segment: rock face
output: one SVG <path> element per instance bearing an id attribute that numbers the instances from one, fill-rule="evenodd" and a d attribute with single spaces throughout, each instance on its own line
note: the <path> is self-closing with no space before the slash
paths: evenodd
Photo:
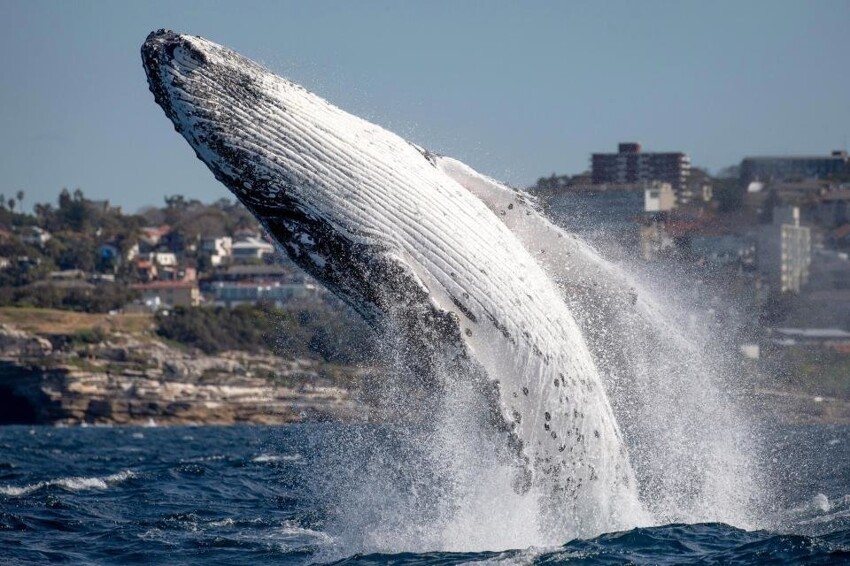
<path id="1" fill-rule="evenodd" d="M 0 424 L 181 424 L 286 423 L 320 419 L 357 420 L 361 412 L 351 398 L 347 384 L 358 382 L 362 369 L 328 366 L 310 360 L 289 360 L 274 356 L 234 352 L 211 356 L 170 346 L 154 338 L 117 334 L 102 343 L 54 347 L 49 339 L 0 324 Z"/>

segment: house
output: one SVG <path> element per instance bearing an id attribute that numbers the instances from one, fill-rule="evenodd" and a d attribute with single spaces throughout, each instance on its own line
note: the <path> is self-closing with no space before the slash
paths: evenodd
<path id="1" fill-rule="evenodd" d="M 175 267 L 179 264 L 176 255 L 171 252 L 152 252 L 148 254 L 148 260 L 160 267 Z"/>
<path id="2" fill-rule="evenodd" d="M 294 272 L 278 264 L 270 264 L 254 265 L 239 264 L 225 266 L 216 270 L 213 277 L 214 280 L 231 281 L 260 280 L 288 280 L 293 278 Z M 304 272 L 298 271 L 299 275 Z"/>
<path id="3" fill-rule="evenodd" d="M 69 270 L 53 271 L 48 274 L 48 278 L 53 281 L 84 280 L 88 278 L 86 272 L 79 269 L 67 269 Z"/>
<path id="4" fill-rule="evenodd" d="M 197 270 L 193 267 L 180 267 L 170 266 L 164 267 L 160 266 L 158 270 L 158 275 L 157 279 L 165 281 L 197 281 Z"/>
<path id="5" fill-rule="evenodd" d="M 159 275 L 158 268 L 154 263 L 146 259 L 141 259 L 141 258 L 136 261 L 135 267 L 141 280 L 147 282 L 157 279 Z"/>
<path id="6" fill-rule="evenodd" d="M 203 238 L 201 242 L 201 252 L 210 257 L 210 262 L 212 266 L 216 267 L 224 263 L 227 259 L 231 257 L 233 242 L 231 237 L 224 236 L 212 237 Z"/>
<path id="7" fill-rule="evenodd" d="M 112 263 L 117 265 L 125 261 L 132 262 L 139 254 L 139 244 L 135 243 L 122 255 L 120 248 L 117 242 L 114 241 L 110 242 L 106 242 L 100 246 L 98 252 L 100 257 L 103 261 Z"/>
<path id="8" fill-rule="evenodd" d="M 21 232 L 21 241 L 28 245 L 42 247 L 46 242 L 50 240 L 52 236 L 46 231 L 36 226 L 29 226 L 23 228 Z"/>
<path id="9" fill-rule="evenodd" d="M 209 289 L 215 303 L 230 307 L 245 303 L 255 303 L 260 301 L 271 302 L 280 305 L 292 300 L 316 299 L 322 292 L 321 288 L 315 284 L 283 283 L 279 281 L 217 281 L 212 283 Z"/>
<path id="10" fill-rule="evenodd" d="M 163 225 L 158 227 L 145 227 L 141 229 L 140 244 L 141 251 L 151 251 L 161 244 L 164 238 L 171 230 L 170 226 L 166 225 Z"/>
<path id="11" fill-rule="evenodd" d="M 644 208 L 645 212 L 665 212 L 673 209 L 676 204 L 676 196 L 670 183 L 663 183 L 658 181 L 654 181 L 644 189 Z"/>
<path id="12" fill-rule="evenodd" d="M 182 306 L 198 306 L 201 301 L 200 292 L 196 282 L 186 281 L 155 281 L 147 283 L 132 285 L 131 288 L 141 292 L 143 304 L 151 308 Z"/>
<path id="13" fill-rule="evenodd" d="M 232 245 L 231 253 L 234 261 L 258 260 L 262 260 L 274 254 L 275 250 L 273 246 L 267 242 L 255 237 L 250 237 L 237 242 Z"/>

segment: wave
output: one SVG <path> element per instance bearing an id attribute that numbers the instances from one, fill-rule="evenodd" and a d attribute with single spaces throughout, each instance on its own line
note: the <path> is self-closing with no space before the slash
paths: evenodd
<path id="1" fill-rule="evenodd" d="M 72 477 L 60 478 L 44 481 L 22 486 L 0 486 L 0 495 L 8 497 L 22 497 L 49 487 L 58 487 L 70 491 L 75 491 L 102 490 L 114 485 L 136 477 L 135 473 L 129 470 L 125 470 L 112 475 L 97 477 Z"/>
<path id="2" fill-rule="evenodd" d="M 297 462 L 302 460 L 302 455 L 295 453 L 297 454 L 261 454 L 253 458 L 251 461 L 257 463 L 286 462 Z"/>

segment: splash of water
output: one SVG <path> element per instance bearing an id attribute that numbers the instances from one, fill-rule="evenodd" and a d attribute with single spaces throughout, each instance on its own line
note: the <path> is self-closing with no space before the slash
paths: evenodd
<path id="1" fill-rule="evenodd" d="M 691 315 L 651 292 L 636 274 L 606 260 L 590 246 L 555 225 L 540 221 L 514 232 L 527 249 L 539 250 L 537 259 L 563 293 L 602 376 L 637 478 L 641 507 L 632 506 L 623 494 L 610 494 L 619 512 L 605 521 L 604 531 L 656 524 L 719 521 L 743 528 L 757 528 L 763 502 L 758 453 L 759 439 L 739 403 L 732 364 L 708 329 L 694 323 Z M 383 341 L 386 358 L 395 360 L 395 377 L 380 383 L 382 402 L 394 417 L 416 414 L 428 416 L 411 428 L 397 420 L 392 432 L 363 434 L 346 440 L 339 460 L 350 473 L 344 481 L 333 482 L 333 500 L 338 503 L 331 522 L 339 548 L 381 552 L 442 550 L 469 551 L 556 545 L 575 537 L 589 536 L 582 528 L 551 530 L 551 515 L 570 511 L 546 506 L 546 492 L 536 488 L 524 493 L 516 490 L 516 471 L 488 420 L 485 400 L 468 376 L 442 370 L 440 395 L 412 393 L 405 377 L 404 345 L 387 336 Z M 566 516 L 554 523 L 582 525 L 585 517 Z"/>

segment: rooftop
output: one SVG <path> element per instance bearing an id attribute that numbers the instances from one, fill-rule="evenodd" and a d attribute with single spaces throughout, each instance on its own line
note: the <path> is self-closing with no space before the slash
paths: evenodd
<path id="1" fill-rule="evenodd" d="M 177 281 L 156 281 L 148 283 L 135 284 L 131 286 L 131 288 L 140 290 L 171 289 L 178 289 L 197 288 L 197 283 L 194 281 L 183 281 L 179 280 Z"/>

